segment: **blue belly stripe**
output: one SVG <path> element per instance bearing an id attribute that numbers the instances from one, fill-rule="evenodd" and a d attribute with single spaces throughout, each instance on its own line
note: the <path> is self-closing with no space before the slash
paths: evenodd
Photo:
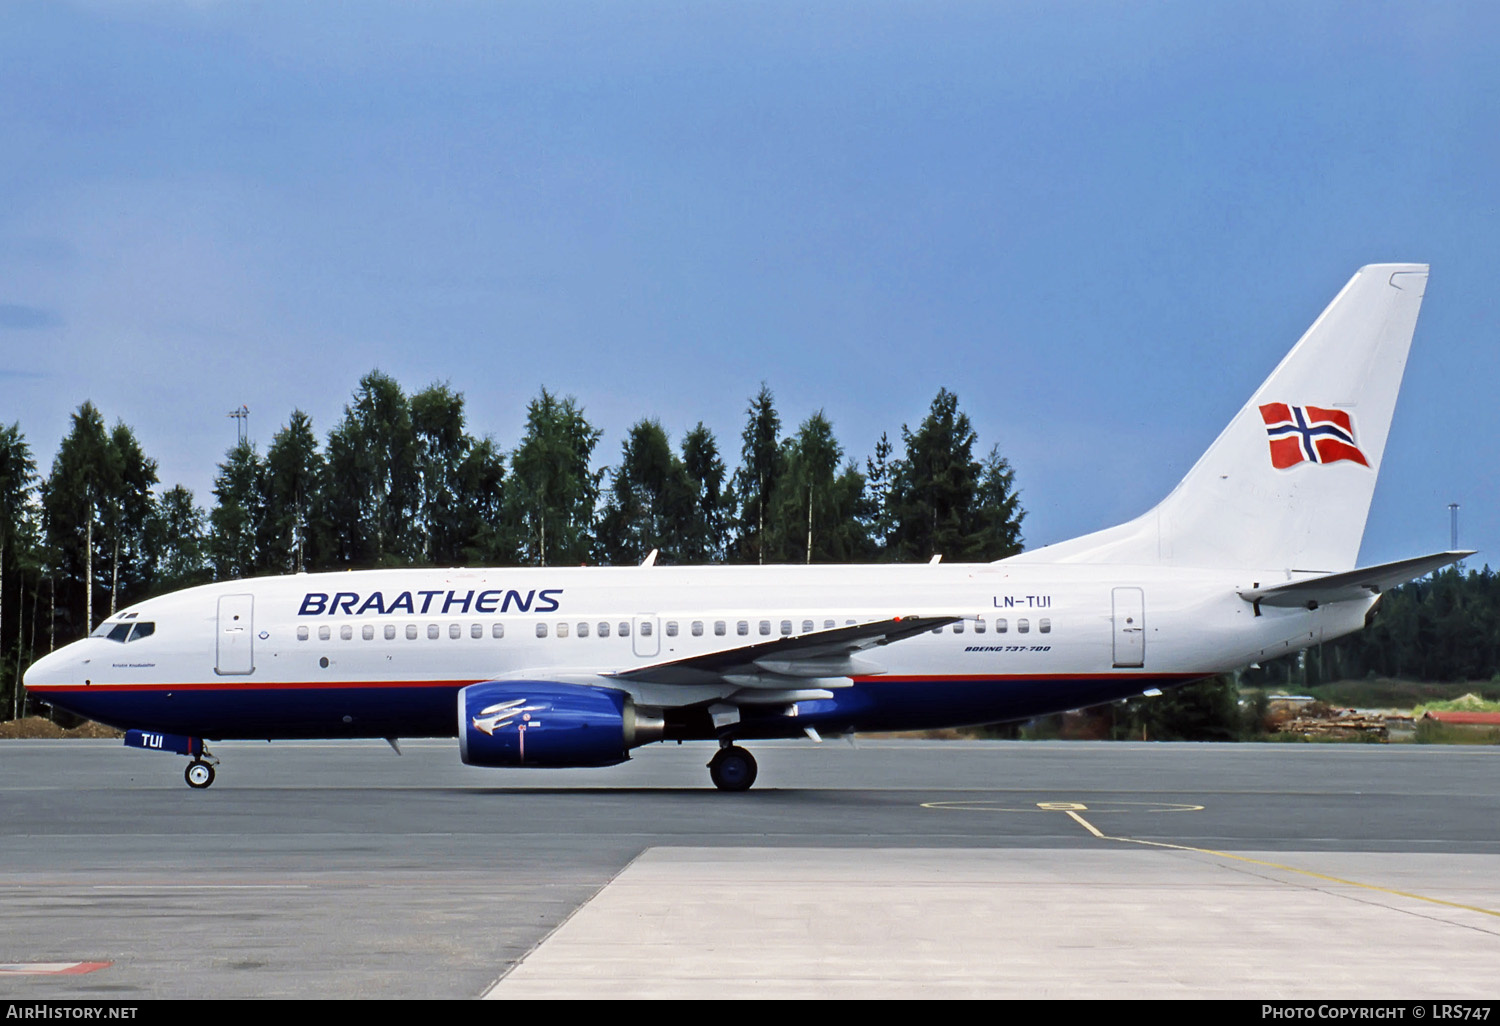
<path id="1" fill-rule="evenodd" d="M 360 737 L 456 737 L 456 696 L 467 680 L 325 687 L 314 685 L 259 687 L 247 684 L 32 690 L 38 698 L 91 719 L 123 729 L 141 729 L 216 739 L 298 739 Z M 864 678 L 828 699 L 799 702 L 796 718 L 786 717 L 779 705 L 760 713 L 748 706 L 734 735 L 745 739 L 798 736 L 806 725 L 827 732 L 912 730 L 1006 722 L 1132 697 L 1149 688 L 1167 688 L 1208 674 L 1108 675 L 984 678 L 980 677 Z"/>

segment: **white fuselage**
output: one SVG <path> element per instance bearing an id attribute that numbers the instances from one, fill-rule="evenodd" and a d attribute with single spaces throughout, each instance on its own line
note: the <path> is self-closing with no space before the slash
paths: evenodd
<path id="1" fill-rule="evenodd" d="M 204 586 L 138 604 L 106 623 L 151 622 L 150 636 L 124 642 L 97 635 L 62 648 L 31 667 L 26 685 L 45 699 L 121 726 L 160 727 L 165 701 L 237 695 L 271 704 L 315 693 L 326 697 L 363 688 L 456 688 L 479 681 L 520 678 L 578 682 L 620 689 L 641 705 L 668 709 L 742 697 L 748 690 L 735 681 L 665 683 L 617 677 L 626 671 L 848 625 L 913 615 L 962 616 L 949 626 L 859 653 L 857 667 L 840 680 L 802 681 L 795 665 L 782 668 L 786 684 L 843 687 L 900 681 L 917 703 L 923 686 L 960 681 L 993 689 L 1002 713 L 1004 690 L 1025 685 L 1033 697 L 1055 683 L 1056 710 L 1076 705 L 1071 686 L 1079 680 L 1111 680 L 1123 694 L 1222 672 L 1344 634 L 1361 626 L 1369 603 L 1346 603 L 1320 609 L 1256 609 L 1235 592 L 1261 580 L 1258 574 L 1174 568 L 1008 563 L 993 564 L 465 569 L 383 570 L 240 580 Z M 418 717 L 409 730 L 361 711 L 328 732 L 399 734 L 452 733 Z M 207 736 L 239 736 L 217 711 L 200 732 Z M 255 715 L 254 736 L 270 736 L 274 715 Z M 310 727 L 299 719 L 291 736 L 304 736 Z M 167 727 L 191 726 L 169 716 Z"/>

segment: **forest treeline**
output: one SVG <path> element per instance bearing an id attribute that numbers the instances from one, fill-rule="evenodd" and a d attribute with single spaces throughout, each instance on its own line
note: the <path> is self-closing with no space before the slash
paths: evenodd
<path id="1" fill-rule="evenodd" d="M 1361 632 L 1308 649 L 1305 653 L 1249 669 L 1240 676 L 1242 684 L 1312 687 L 1330 681 L 1383 677 L 1420 681 L 1487 681 L 1500 674 L 1500 576 L 1486 564 L 1481 570 L 1467 569 L 1461 564 L 1391 590 L 1384 595 Z"/>
<path id="2" fill-rule="evenodd" d="M 615 464 L 598 469 L 601 436 L 575 401 L 544 389 L 529 403 L 522 437 L 510 450 L 468 430 L 462 394 L 441 383 L 408 395 L 394 379 L 376 370 L 362 378 L 338 421 L 321 442 L 308 415 L 295 410 L 263 452 L 250 440 L 233 446 L 218 467 L 209 510 L 184 486 L 161 487 L 155 463 L 123 421 L 109 428 L 101 411 L 85 401 L 44 474 L 17 423 L 0 430 L 0 699 L 7 714 L 15 708 L 20 675 L 35 656 L 81 636 L 115 610 L 150 596 L 205 582 L 268 574 L 398 566 L 634 564 L 656 549 L 661 564 L 925 561 L 936 553 L 951 561 L 990 561 L 1021 551 L 1023 514 L 1012 469 L 995 447 L 984 453 L 954 393 L 940 389 L 924 419 L 893 442 L 884 434 L 862 464 L 848 455 L 821 410 L 786 430 L 767 387 L 749 400 L 736 461 L 701 422 L 675 444 L 659 420 L 643 419 L 628 429 Z"/>

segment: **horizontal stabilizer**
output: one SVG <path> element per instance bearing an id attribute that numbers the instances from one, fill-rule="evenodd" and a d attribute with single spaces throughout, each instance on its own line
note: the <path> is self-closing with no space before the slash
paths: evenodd
<path id="1" fill-rule="evenodd" d="M 1458 562 L 1474 551 L 1448 551 L 1345 572 L 1336 573 L 1268 587 L 1255 587 L 1239 590 L 1238 594 L 1247 601 L 1266 606 L 1312 608 L 1324 604 L 1370 598 L 1389 588 L 1423 576 L 1437 569 Z"/>

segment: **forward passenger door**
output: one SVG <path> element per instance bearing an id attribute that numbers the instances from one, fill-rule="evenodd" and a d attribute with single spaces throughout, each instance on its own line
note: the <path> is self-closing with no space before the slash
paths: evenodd
<path id="1" fill-rule="evenodd" d="M 253 595 L 232 595 L 220 597 L 218 605 L 216 664 L 216 673 L 223 675 L 241 675 L 253 673 Z"/>

